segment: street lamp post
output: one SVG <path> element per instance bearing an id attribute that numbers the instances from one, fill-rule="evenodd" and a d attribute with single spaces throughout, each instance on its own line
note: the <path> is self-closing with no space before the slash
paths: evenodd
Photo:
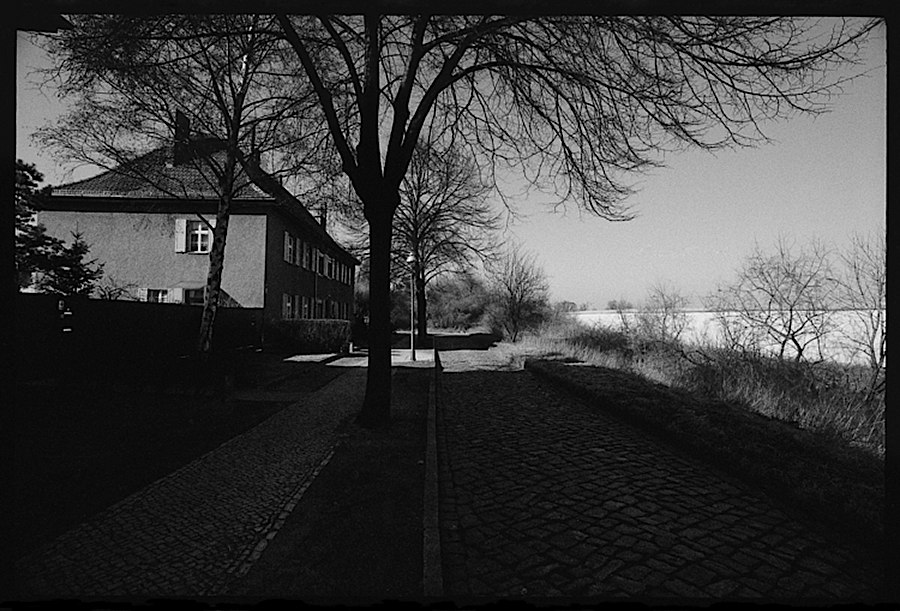
<path id="1" fill-rule="evenodd" d="M 410 318 L 410 350 L 411 354 L 410 359 L 412 361 L 416 361 L 414 341 L 415 331 L 415 321 L 414 317 L 415 309 L 415 268 L 414 264 L 415 260 L 415 255 L 411 252 L 407 259 L 407 263 L 410 264 L 411 274 L 411 283 Z"/>

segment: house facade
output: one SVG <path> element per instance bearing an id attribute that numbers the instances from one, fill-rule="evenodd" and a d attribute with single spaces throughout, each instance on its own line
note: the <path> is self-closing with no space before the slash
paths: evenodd
<path id="1" fill-rule="evenodd" d="M 218 198 L 209 170 L 221 151 L 178 161 L 172 148 L 160 148 L 140 158 L 130 166 L 57 187 L 37 217 L 50 235 L 70 241 L 77 231 L 90 247 L 90 257 L 104 264 L 104 281 L 126 289 L 131 298 L 143 301 L 203 305 Z M 275 200 L 241 174 L 232 203 L 227 234 L 220 307 L 262 308 L 267 320 L 327 318 L 349 320 L 352 316 L 357 260 L 328 234 L 323 220 L 317 219 L 297 200 Z"/>

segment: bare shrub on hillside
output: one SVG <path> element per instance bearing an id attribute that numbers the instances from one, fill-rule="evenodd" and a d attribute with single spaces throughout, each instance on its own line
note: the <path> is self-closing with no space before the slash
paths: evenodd
<path id="1" fill-rule="evenodd" d="M 772 353 L 781 359 L 792 357 L 797 361 L 807 358 L 812 351 L 820 360 L 825 350 L 825 342 L 832 329 L 832 305 L 836 295 L 837 285 L 834 278 L 828 249 L 820 242 L 814 241 L 808 246 L 796 250 L 785 237 L 779 237 L 773 252 L 765 252 L 757 245 L 752 253 L 747 257 L 734 282 L 720 286 L 716 293 L 708 298 L 708 303 L 712 306 L 728 343 L 742 352 L 754 352 L 761 350 Z"/>
<path id="2" fill-rule="evenodd" d="M 850 249 L 840 255 L 845 270 L 838 280 L 839 284 L 838 297 L 841 307 L 849 311 L 849 322 L 840 328 L 841 343 L 852 352 L 865 358 L 871 373 L 868 385 L 871 395 L 883 389 L 886 358 L 886 240 L 884 234 L 865 236 L 857 234 L 851 236 Z"/>
<path id="3" fill-rule="evenodd" d="M 674 340 L 679 340 L 687 325 L 687 319 L 685 311 L 688 301 L 677 289 L 666 283 L 657 283 L 650 289 L 646 303 L 637 315 L 638 332 L 648 339 L 666 342 Z"/>
<path id="4" fill-rule="evenodd" d="M 618 316 L 621 328 L 625 333 L 629 333 L 634 325 L 634 305 L 625 299 L 620 299 L 618 300 L 612 300 L 608 302 L 608 308 L 615 311 Z"/>

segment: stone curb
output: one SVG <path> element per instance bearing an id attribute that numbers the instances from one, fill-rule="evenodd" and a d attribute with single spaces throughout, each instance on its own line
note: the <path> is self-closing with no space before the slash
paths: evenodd
<path id="1" fill-rule="evenodd" d="M 429 385 L 427 421 L 423 515 L 423 593 L 426 598 L 439 597 L 443 595 L 443 585 L 440 534 L 439 525 L 439 488 L 436 440 L 436 420 L 437 388 L 436 379 L 439 372 L 439 360 L 435 351 L 435 372 Z"/>
<path id="2" fill-rule="evenodd" d="M 260 558 L 265 550 L 280 530 L 308 488 L 323 469 L 327 466 L 334 454 L 338 444 L 335 444 L 327 453 L 317 466 L 305 477 L 288 497 L 288 499 L 277 514 L 273 516 L 266 528 L 262 530 L 261 535 L 256 541 L 248 544 L 226 571 L 218 583 L 202 592 L 201 596 L 221 595 L 225 592 L 229 583 L 244 576 Z"/>

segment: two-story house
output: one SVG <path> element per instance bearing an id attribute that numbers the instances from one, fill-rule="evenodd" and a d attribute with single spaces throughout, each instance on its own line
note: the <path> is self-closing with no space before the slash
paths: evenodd
<path id="1" fill-rule="evenodd" d="M 192 140 L 188 149 L 178 143 L 187 140 L 177 137 L 173 146 L 159 148 L 124 166 L 89 178 L 56 187 L 38 218 L 49 234 L 70 241 L 72 232 L 79 232 L 90 247 L 90 257 L 104 264 L 104 280 L 132 288 L 132 298 L 154 302 L 203 304 L 218 197 L 210 167 L 225 160 L 222 146 L 210 138 Z M 263 308 L 265 319 L 322 318 L 351 319 L 353 312 L 354 281 L 358 261 L 326 232 L 324 218 L 317 219 L 295 199 L 272 198 L 240 172 L 229 217 L 222 284 L 221 307 Z"/>

